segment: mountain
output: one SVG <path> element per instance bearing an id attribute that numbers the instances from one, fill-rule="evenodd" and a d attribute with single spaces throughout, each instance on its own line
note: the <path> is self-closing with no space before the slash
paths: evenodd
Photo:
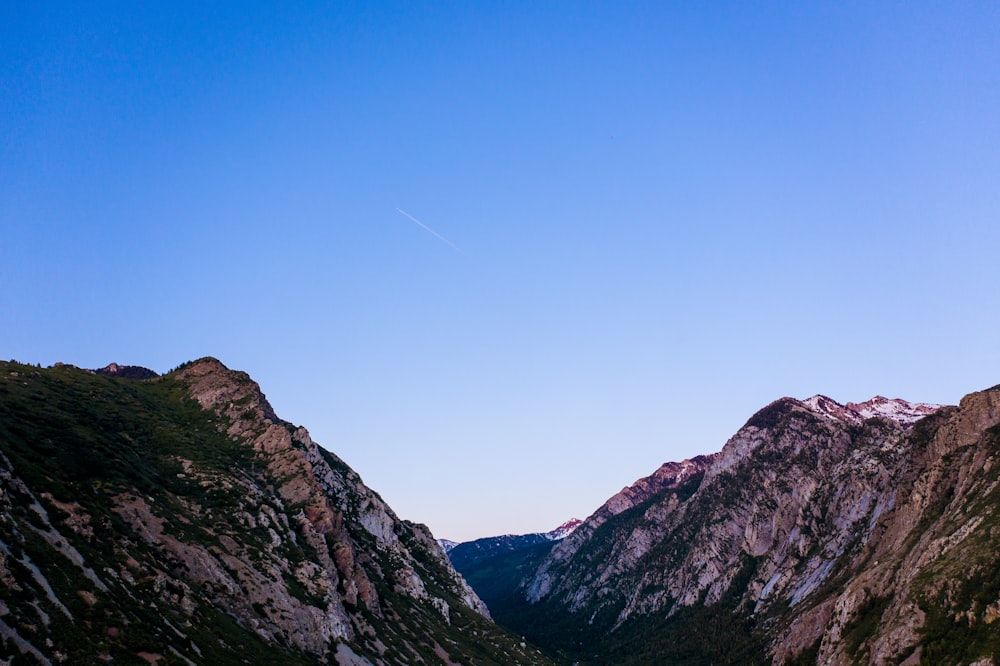
<path id="1" fill-rule="evenodd" d="M 967 395 L 956 408 L 877 398 L 865 403 L 841 405 L 821 395 L 802 401 L 784 397 L 756 413 L 716 454 L 665 465 L 608 500 L 571 535 L 520 568 L 506 598 L 502 622 L 539 645 L 583 664 L 901 664 L 997 664 L 1000 654 L 1000 387 Z"/>
<path id="2" fill-rule="evenodd" d="M 473 548 L 487 547 L 488 543 L 505 543 L 512 545 L 522 542 L 537 542 L 539 536 L 548 541 L 556 541 L 564 538 L 573 532 L 582 522 L 578 519 L 572 518 L 550 532 L 524 535 L 506 535 L 499 537 L 488 537 L 471 542 L 458 542 L 446 539 L 438 539 L 438 542 L 446 553 L 450 553 L 456 546 L 473 543 L 479 544 Z"/>
<path id="3" fill-rule="evenodd" d="M 129 379 L 152 379 L 160 376 L 155 371 L 141 366 L 122 365 L 112 362 L 106 367 L 91 371 L 97 374 L 113 377 L 119 377 Z"/>
<path id="4" fill-rule="evenodd" d="M 557 541 L 563 539 L 573 533 L 582 523 L 582 521 L 576 518 L 572 518 L 553 530 L 542 535 L 550 541 Z"/>
<path id="5" fill-rule="evenodd" d="M 140 368 L 113 365 L 96 372 L 65 366 L 44 369 L 0 362 L 0 661 L 8 663 L 303 664 L 469 664 L 550 663 L 545 657 L 490 621 L 486 606 L 459 576 L 425 526 L 401 520 L 341 459 L 314 443 L 305 429 L 279 419 L 251 377 L 207 358 L 186 364 L 162 377 Z"/>
<path id="6" fill-rule="evenodd" d="M 817 395 L 802 402 L 814 411 L 836 421 L 858 424 L 872 418 L 885 418 L 904 426 L 913 425 L 916 421 L 937 411 L 942 405 L 909 402 L 896 398 L 890 400 L 879 395 L 862 403 L 849 402 L 844 406 L 825 396 Z"/>
<path id="7" fill-rule="evenodd" d="M 449 559 L 485 603 L 499 624 L 515 625 L 524 600 L 518 591 L 518 585 L 523 577 L 530 574 L 557 542 L 572 534 L 581 524 L 580 520 L 572 518 L 553 530 L 531 534 L 509 534 L 456 544 L 447 551 Z"/>
<path id="8" fill-rule="evenodd" d="M 553 542 L 558 541 L 573 533 L 583 522 L 578 519 L 574 518 L 565 522 L 553 530 L 545 533 L 533 533 L 522 535 L 505 535 L 493 537 L 487 537 L 467 542 L 446 542 L 452 545 L 445 550 L 449 558 L 459 571 L 463 573 L 462 568 L 474 563 L 508 553 L 540 545 L 553 545 Z"/>
<path id="9" fill-rule="evenodd" d="M 460 543 L 446 539 L 438 539 L 439 544 L 446 554 Z"/>

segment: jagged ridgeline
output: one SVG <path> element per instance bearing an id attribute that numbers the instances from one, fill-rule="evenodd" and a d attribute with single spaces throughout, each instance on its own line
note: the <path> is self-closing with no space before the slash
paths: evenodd
<path id="1" fill-rule="evenodd" d="M 0 365 L 0 659 L 13 664 L 155 663 L 160 664 L 546 664 L 545 657 L 490 621 L 485 606 L 456 573 L 426 527 L 400 520 L 341 459 L 313 443 L 306 430 L 278 419 L 251 377 L 207 357 L 162 376 L 119 365 L 96 372 L 65 366 L 44 369 L 12 362 Z"/>
<path id="2" fill-rule="evenodd" d="M 500 600 L 493 615 L 544 648 L 585 664 L 1000 664 L 1000 387 L 967 395 L 956 408 L 914 404 L 877 398 L 867 403 L 842 405 L 820 396 L 805 401 L 783 398 L 760 411 L 715 454 L 666 465 L 609 500 L 569 536 L 530 561 L 521 556 L 506 577 L 517 582 L 502 595 L 486 586 L 483 598 Z M 471 564 L 478 570 L 506 565 L 496 557 Z M 467 577 L 479 584 L 475 569 Z"/>

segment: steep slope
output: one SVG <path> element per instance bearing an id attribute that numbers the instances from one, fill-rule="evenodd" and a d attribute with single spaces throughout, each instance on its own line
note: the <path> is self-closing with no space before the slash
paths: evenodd
<path id="1" fill-rule="evenodd" d="M 759 412 L 713 457 L 669 465 L 625 491 L 612 499 L 554 549 L 522 584 L 522 609 L 514 628 L 585 663 L 790 663 L 800 659 L 804 663 L 967 663 L 1000 655 L 1000 534 L 1000 484 L 996 456 L 1000 449 L 1000 391 L 994 389 L 967 396 L 957 409 L 878 400 L 848 407 L 821 397 L 803 401 L 782 398 Z"/>
<path id="2" fill-rule="evenodd" d="M 522 605 L 518 591 L 518 585 L 521 579 L 533 571 L 555 544 L 573 532 L 582 522 L 573 518 L 550 532 L 490 537 L 456 544 L 446 552 L 454 566 L 477 592 L 499 624 L 515 624 Z"/>
<path id="3" fill-rule="evenodd" d="M 880 664 L 905 662 L 935 664 L 1000 663 L 1000 576 L 1000 474 L 997 465 L 1000 452 L 1000 387 L 965 396 L 957 409 L 946 409 L 919 423 L 905 440 L 908 454 L 894 494 L 895 504 L 874 527 L 868 546 L 853 563 L 849 582 L 824 597 L 820 595 L 791 622 L 787 635 L 773 644 L 779 659 L 811 640 L 818 644 L 818 659 L 827 663 L 845 663 L 854 658 Z M 829 616 L 823 633 L 811 628 Z"/>
<path id="4" fill-rule="evenodd" d="M 611 498 L 581 524 L 557 546 L 535 575 L 527 594 L 530 601 L 537 601 L 548 594 L 556 580 L 556 576 L 549 576 L 549 569 L 558 571 L 561 564 L 571 560 L 584 545 L 594 543 L 594 536 L 610 519 L 659 499 L 664 499 L 668 507 L 675 507 L 690 496 L 699 486 L 706 470 L 717 456 L 701 456 L 680 462 L 667 462 L 651 475 L 640 479 Z"/>
<path id="5" fill-rule="evenodd" d="M 539 534 L 486 538 L 458 545 L 448 553 L 455 567 L 469 583 L 488 607 L 493 618 L 501 625 L 515 627 L 522 611 L 523 599 L 518 589 L 521 580 L 532 573 L 555 544 Z"/>
<path id="6" fill-rule="evenodd" d="M 163 377 L 138 380 L 123 378 L 121 372 L 90 373 L 69 366 L 46 369 L 0 362 L 0 618 L 0 659 L 18 658 L 32 664 L 100 662 L 305 664 L 548 663 L 543 657 L 491 623 L 484 605 L 463 581 L 425 527 L 398 519 L 343 461 L 314 443 L 306 430 L 278 419 L 254 381 L 212 359 L 201 359 Z"/>

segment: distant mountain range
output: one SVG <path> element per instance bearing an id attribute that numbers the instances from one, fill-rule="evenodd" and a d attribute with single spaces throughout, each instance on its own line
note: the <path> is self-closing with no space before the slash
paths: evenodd
<path id="1" fill-rule="evenodd" d="M 489 608 L 499 623 L 514 626 L 518 625 L 516 615 L 523 605 L 523 597 L 520 592 L 521 581 L 533 572 L 555 545 L 573 533 L 583 522 L 578 519 L 572 518 L 550 532 L 489 537 L 452 545 L 446 552 L 455 568 L 469 583 Z"/>
<path id="2" fill-rule="evenodd" d="M 518 535 L 505 535 L 483 538 L 467 542 L 438 540 L 455 568 L 473 587 L 489 608 L 498 609 L 502 617 L 508 604 L 518 605 L 517 591 L 521 578 L 529 572 L 531 566 L 539 563 L 542 557 L 559 541 L 572 534 L 582 523 L 580 519 L 572 518 L 549 532 Z"/>
<path id="3" fill-rule="evenodd" d="M 551 531 L 544 533 L 534 533 L 522 535 L 505 535 L 494 537 L 488 537 L 468 542 L 457 542 L 445 539 L 438 539 L 439 543 L 445 552 L 449 553 L 458 546 L 462 546 L 464 550 L 483 550 L 490 551 L 496 548 L 503 548 L 503 544 L 514 545 L 520 543 L 534 543 L 544 541 L 550 542 L 560 540 L 572 533 L 583 522 L 578 519 L 572 518 Z"/>

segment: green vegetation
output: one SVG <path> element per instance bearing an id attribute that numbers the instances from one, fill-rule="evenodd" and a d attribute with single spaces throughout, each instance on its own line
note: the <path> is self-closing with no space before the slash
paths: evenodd
<path id="1" fill-rule="evenodd" d="M 115 501 L 121 494 L 145 498 L 175 536 L 206 546 L 219 543 L 213 528 L 226 524 L 227 516 L 239 507 L 242 496 L 235 485 L 198 484 L 182 472 L 181 457 L 192 462 L 195 468 L 220 475 L 231 475 L 251 465 L 247 449 L 220 432 L 218 418 L 187 397 L 184 386 L 171 377 L 140 381 L 96 375 L 67 366 L 45 369 L 0 362 L 0 450 L 30 491 L 11 488 L 7 495 L 9 520 L 0 521 L 0 540 L 11 549 L 6 564 L 17 587 L 7 587 L 2 598 L 10 610 L 4 621 L 43 647 L 42 635 L 52 642 L 50 654 L 63 655 L 69 663 L 99 663 L 102 654 L 118 663 L 139 663 L 138 652 L 161 655 L 160 666 L 186 663 L 179 654 L 205 663 L 243 664 L 248 653 L 274 664 L 304 664 L 312 661 L 264 641 L 199 596 L 193 598 L 195 620 L 164 601 L 164 593 L 185 594 L 155 573 L 154 562 L 163 562 L 157 547 L 142 540 L 115 510 Z M 87 518 L 77 531 L 62 528 L 59 532 L 107 587 L 104 591 L 42 536 L 72 517 L 60 504 Z M 199 524 L 179 519 L 193 503 L 219 519 L 217 523 Z M 0 658 L 23 658 L 12 642 L 0 646 Z M 116 573 L 128 570 L 126 559 L 137 564 L 132 582 Z M 32 506 L 38 500 L 51 521 L 51 527 Z"/>
<path id="2" fill-rule="evenodd" d="M 756 570 L 756 560 L 746 556 L 724 597 L 714 604 L 679 607 L 667 618 L 670 605 L 655 614 L 633 615 L 619 626 L 618 622 L 624 606 L 624 596 L 617 594 L 569 613 L 560 602 L 547 598 L 536 604 L 529 604 L 517 586 L 536 567 L 552 545 L 540 544 L 457 566 L 490 607 L 495 619 L 561 659 L 583 665 L 613 664 L 766 664 L 763 634 L 740 602 Z M 589 564 L 605 561 L 614 547 L 645 522 L 647 510 L 655 503 L 662 503 L 675 493 L 679 502 L 691 501 L 703 478 L 699 473 L 678 487 L 664 490 L 638 505 L 610 518 L 600 526 L 574 556 L 575 563 L 587 571 Z M 691 536 L 678 532 L 662 540 L 645 557 L 657 567 L 668 567 L 682 559 L 690 548 Z M 688 514 L 701 515 L 710 508 L 706 506 L 690 506 Z M 612 579 L 607 585 L 621 589 L 629 583 Z M 646 594 L 658 592 L 647 588 Z"/>
<path id="3" fill-rule="evenodd" d="M 654 614 L 634 615 L 620 626 L 614 627 L 624 606 L 620 602 L 603 605 L 589 605 L 572 614 L 548 599 L 534 605 L 523 604 L 519 611 L 516 622 L 512 623 L 508 614 L 503 620 L 536 644 L 554 652 L 558 658 L 585 666 L 596 666 L 600 664 L 651 665 L 765 664 L 765 641 L 753 618 L 739 606 L 741 598 L 754 574 L 756 561 L 748 557 L 724 597 L 715 604 L 680 607 L 668 618 L 665 610 Z"/>
<path id="4" fill-rule="evenodd" d="M 525 602 L 519 587 L 521 580 L 535 570 L 542 560 L 552 550 L 553 542 L 546 541 L 537 543 L 533 543 L 488 557 L 473 559 L 452 558 L 453 564 L 488 607 L 493 618 L 502 625 L 516 627 L 521 624 L 519 620 L 523 614 Z"/>
<path id="5" fill-rule="evenodd" d="M 974 450 L 956 452 L 978 475 L 974 486 L 983 490 L 960 509 L 951 505 L 957 480 L 949 479 L 939 498 L 928 509 L 928 513 L 949 523 L 966 524 L 974 516 L 977 520 L 976 527 L 954 548 L 945 552 L 919 575 L 914 584 L 918 604 L 926 615 L 921 643 L 923 663 L 948 664 L 969 663 L 987 656 L 1000 662 L 1000 487 L 997 483 L 1000 469 L 995 458 L 989 471 L 974 468 Z M 1000 425 L 986 431 L 980 443 L 980 450 L 992 456 L 1000 452 Z"/>
<path id="6" fill-rule="evenodd" d="M 634 617 L 612 632 L 602 648 L 602 655 L 622 655 L 615 663 L 634 665 L 674 664 L 678 665 L 739 664 L 751 665 L 770 663 L 766 656 L 765 641 L 754 619 L 740 604 L 747 587 L 756 572 L 757 560 L 745 556 L 742 565 L 723 597 L 717 603 L 678 608 L 669 619 L 659 614 Z"/>
<path id="7" fill-rule="evenodd" d="M 965 664 L 989 656 L 996 660 L 1000 659 L 1000 618 L 992 617 L 988 619 L 986 608 L 992 604 L 996 608 L 1000 599 L 1000 558 L 995 552 L 993 558 L 982 566 L 977 566 L 968 571 L 967 576 L 952 589 L 922 595 L 919 606 L 926 614 L 922 643 L 922 663 L 935 664 Z"/>
<path id="8" fill-rule="evenodd" d="M 391 521 L 397 543 L 378 539 L 363 526 L 360 513 L 372 495 L 358 491 L 359 477 L 335 455 L 319 450 L 333 475 L 325 499 L 314 490 L 283 493 L 295 476 L 293 449 L 273 458 L 254 451 L 248 439 L 265 432 L 261 414 L 273 417 L 253 392 L 228 408 L 235 421 L 201 409 L 178 374 L 140 380 L 98 375 L 70 367 L 45 368 L 0 362 L 0 585 L 4 624 L 51 659 L 68 663 L 141 663 L 152 654 L 161 666 L 189 663 L 294 665 L 324 661 L 300 651 L 277 617 L 304 609 L 347 613 L 352 651 L 393 664 L 435 664 L 447 660 L 468 664 L 766 664 L 768 642 L 798 613 L 838 594 L 876 556 L 857 528 L 838 541 L 839 564 L 799 606 L 774 597 L 757 616 L 750 613 L 764 560 L 747 556 L 739 536 L 713 545 L 738 571 L 719 600 L 680 606 L 663 578 L 635 574 L 677 567 L 706 542 L 702 530 L 756 513 L 767 517 L 787 504 L 799 480 L 843 454 L 862 461 L 872 479 L 902 469 L 895 491 L 900 504 L 914 488 L 923 488 L 917 525 L 888 566 L 897 567 L 920 543 L 935 557 L 917 573 L 909 590 L 874 590 L 842 632 L 845 655 L 858 664 L 871 660 L 872 639 L 883 631 L 895 595 L 907 595 L 926 615 L 920 639 L 924 663 L 959 664 L 1000 655 L 1000 426 L 989 429 L 979 441 L 960 440 L 940 455 L 942 429 L 955 412 L 947 409 L 917 424 L 908 438 L 892 445 L 893 428 L 877 419 L 842 432 L 809 430 L 811 415 L 782 400 L 753 416 L 749 424 L 770 429 L 751 457 L 717 475 L 709 492 L 698 493 L 704 477 L 698 474 L 605 521 L 561 570 L 563 589 L 537 604 L 528 604 L 520 587 L 553 548 L 550 542 L 528 543 L 455 562 L 506 629 L 489 622 L 462 603 L 448 567 L 423 526 Z M 829 484 L 818 483 L 794 529 L 807 540 L 796 555 L 799 569 L 822 552 L 822 538 L 836 529 Z M 677 512 L 645 542 L 635 571 L 609 566 L 632 535 L 644 533 L 669 510 Z M 14 639 L 0 640 L 0 662 L 33 663 Z M 657 612 L 622 614 L 633 595 L 657 600 Z M 572 593 L 600 578 L 600 589 L 569 612 Z M 813 663 L 819 653 L 819 640 L 794 659 L 795 664 Z M 794 449 L 800 430 L 818 445 Z M 769 495 L 754 494 L 764 481 L 759 470 L 768 470 Z M 248 375 L 232 373 L 235 386 L 252 387 Z M 317 573 L 332 560 L 338 570 L 326 579 Z M 234 424 L 246 432 L 243 439 L 226 434 Z M 294 425 L 281 423 L 301 450 Z"/>
<path id="9" fill-rule="evenodd" d="M 441 663 L 443 653 L 464 664 L 550 664 L 544 656 L 465 606 L 452 590 L 450 570 L 424 547 L 431 537 L 415 534 L 419 527 L 397 522 L 397 534 L 415 562 L 383 549 L 359 522 L 357 496 L 330 497 L 330 506 L 345 506 L 343 530 L 324 534 L 318 545 L 301 521 L 309 506 L 283 501 L 275 489 L 290 479 L 272 476 L 266 457 L 256 453 L 247 441 L 227 435 L 232 422 L 200 407 L 176 373 L 141 380 L 95 374 L 68 366 L 46 369 L 0 362 L 0 476 L 0 572 L 5 624 L 52 660 L 70 663 L 146 663 L 140 653 L 159 656 L 157 664 L 314 664 L 326 660 L 297 651 L 274 623 L 273 599 L 253 595 L 255 585 L 276 585 L 291 599 L 325 611 L 330 600 L 295 576 L 301 565 L 334 559 L 341 548 L 353 549 L 355 575 L 367 577 L 378 593 L 378 608 L 344 602 L 357 637 L 351 649 L 396 664 Z M 394 572 L 414 566 L 428 593 L 448 605 L 415 598 L 400 589 Z M 35 663 L 12 640 L 0 641 L 0 661 Z M 247 398 L 233 404 L 247 426 L 254 428 L 260 407 Z M 349 489 L 358 477 L 332 454 L 320 452 Z M 232 373 L 230 380 L 241 387 L 253 381 L 243 373 Z M 344 595 L 344 575 L 332 573 Z M 86 570 L 69 559 L 79 553 Z M 165 547 L 165 538 L 182 545 Z"/>
<path id="10" fill-rule="evenodd" d="M 529 553 L 507 554 L 462 570 L 476 588 L 497 607 L 496 618 L 564 659 L 585 664 L 766 664 L 768 645 L 793 618 L 837 597 L 865 568 L 881 564 L 895 571 L 918 544 L 933 545 L 942 555 L 918 575 L 910 592 L 888 588 L 873 592 L 842 631 L 840 649 L 852 663 L 869 663 L 872 639 L 886 632 L 886 610 L 900 594 L 913 593 L 926 617 L 921 644 L 924 663 L 968 663 L 986 657 L 1000 660 L 1000 463 L 1000 425 L 989 429 L 978 442 L 955 434 L 955 408 L 946 408 L 918 423 L 908 435 L 892 422 L 877 418 L 839 430 L 784 399 L 758 412 L 747 424 L 766 430 L 751 456 L 717 475 L 710 491 L 696 493 L 702 478 L 693 479 L 690 487 L 662 493 L 605 521 L 579 548 L 569 562 L 549 562 L 558 587 L 539 603 L 531 606 L 515 588 L 539 565 Z M 726 562 L 738 545 L 730 541 L 707 544 L 699 538 L 707 527 L 752 515 L 773 516 L 788 502 L 801 501 L 805 487 L 808 499 L 794 526 L 796 537 L 807 537 L 802 550 L 792 552 L 800 573 L 810 561 L 832 557 L 829 540 L 836 536 L 836 565 L 800 604 L 775 596 L 756 616 L 749 614 L 755 600 L 747 595 L 758 561 L 744 554 L 743 566 L 719 601 L 706 605 L 704 597 L 692 606 L 677 606 L 666 585 L 646 582 L 659 579 L 646 573 L 680 568 L 696 545 L 720 549 L 715 554 Z M 876 524 L 863 515 L 844 522 L 845 499 L 893 490 L 896 506 L 906 501 L 920 479 L 931 479 L 916 497 L 922 512 L 898 554 L 882 554 L 873 547 L 894 516 L 890 510 Z M 678 519 L 658 523 L 639 561 L 621 569 L 619 555 L 635 534 L 650 534 L 652 506 L 671 507 Z M 648 599 L 657 610 L 646 615 L 633 610 L 622 622 L 626 599 Z M 794 665 L 816 663 L 821 638 L 793 658 Z M 839 496 L 837 485 L 847 480 L 858 485 Z"/>
<path id="11" fill-rule="evenodd" d="M 797 410 L 796 403 L 790 399 L 783 398 L 776 401 L 754 414 L 747 422 L 744 427 L 750 426 L 762 429 L 774 429 L 781 425 L 791 414 Z"/>
<path id="12" fill-rule="evenodd" d="M 885 610 L 892 598 L 888 597 L 881 597 L 871 596 L 858 610 L 853 620 L 844 627 L 843 636 L 847 653 L 859 663 L 864 661 L 865 652 L 861 648 L 865 641 L 875 635 Z"/>

